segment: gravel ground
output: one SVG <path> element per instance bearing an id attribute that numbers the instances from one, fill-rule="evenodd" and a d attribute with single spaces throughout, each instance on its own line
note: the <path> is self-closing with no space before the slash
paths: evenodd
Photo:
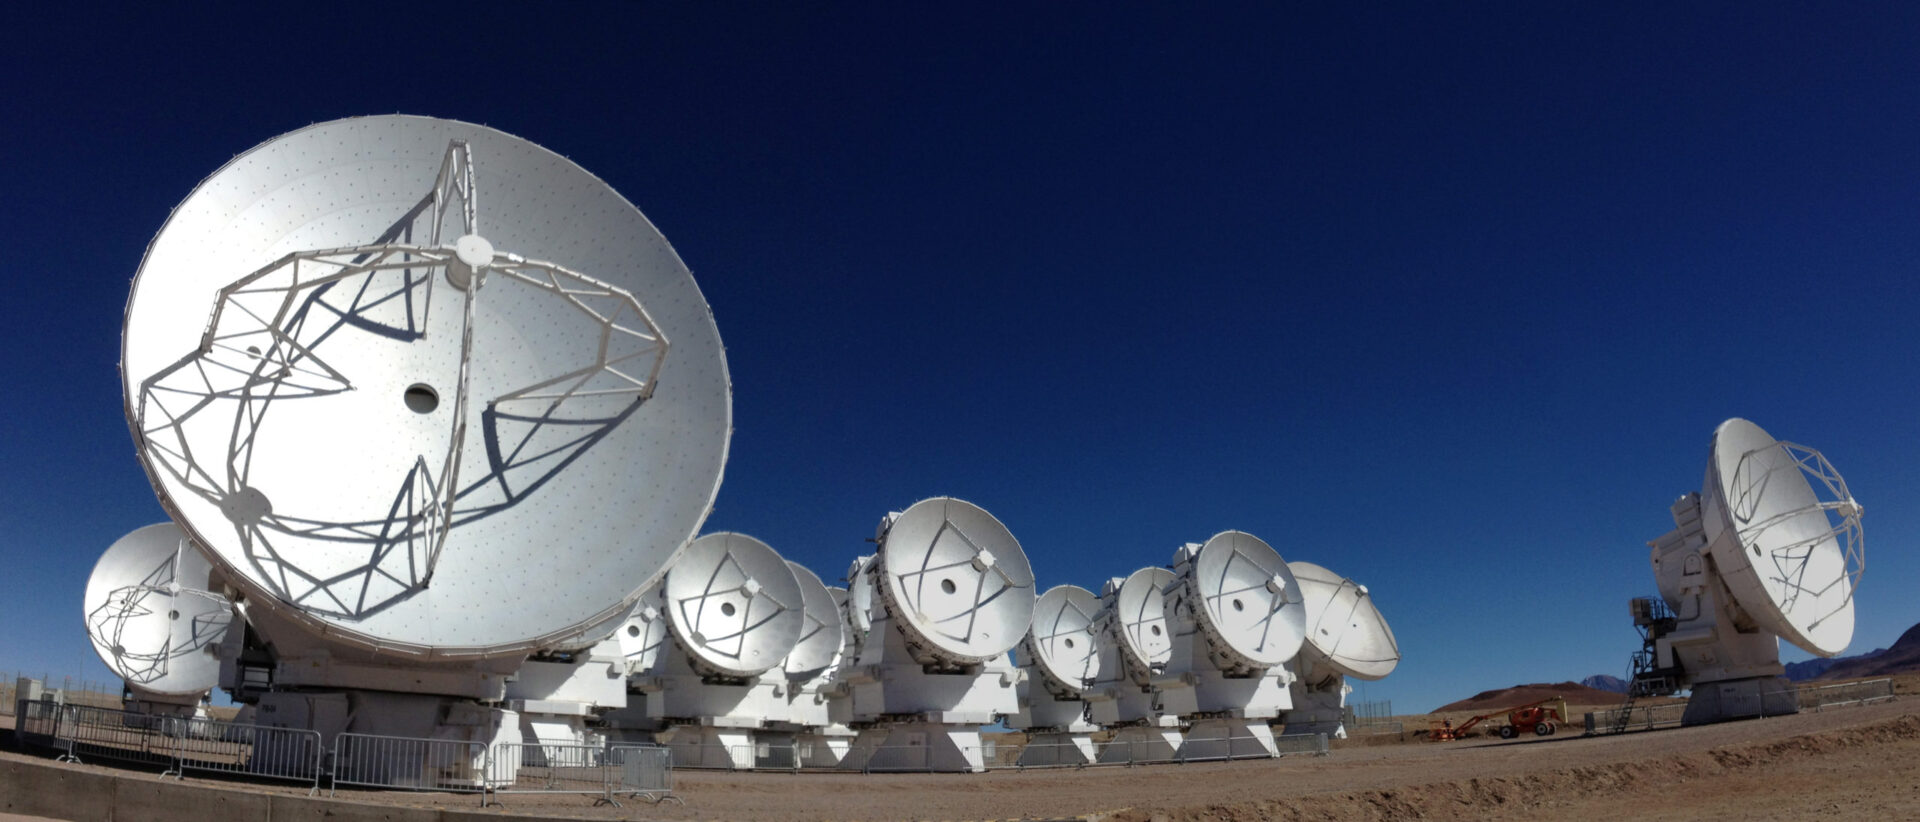
<path id="1" fill-rule="evenodd" d="M 1571 735 L 1502 741 L 1421 742 L 1336 748 L 1330 756 L 1224 763 L 975 774 L 862 775 L 677 771 L 677 784 L 685 805 L 628 802 L 624 809 L 591 808 L 589 798 L 505 796 L 508 812 L 599 819 L 920 820 L 1086 817 L 1121 820 L 1251 819 L 1526 819 L 1783 820 L 1838 815 L 1845 818 L 1904 818 L 1920 809 L 1920 700 L 1907 699 L 1771 719 L 1592 738 Z M 342 799 L 380 804 L 473 808 L 476 796 L 343 791 Z M 235 786 L 209 778 L 189 782 L 234 790 L 303 791 L 289 786 Z"/>

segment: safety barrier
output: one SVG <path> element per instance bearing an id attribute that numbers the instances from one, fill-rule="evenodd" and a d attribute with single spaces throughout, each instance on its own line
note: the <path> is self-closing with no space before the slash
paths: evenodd
<path id="1" fill-rule="evenodd" d="M 198 718 L 169 718 L 167 724 L 175 775 L 183 777 L 187 770 L 309 782 L 316 792 L 322 772 L 324 750 L 319 732 L 303 729 L 281 728 Z"/>
<path id="2" fill-rule="evenodd" d="M 61 760 L 104 759 L 165 766 L 164 775 L 179 775 L 188 770 L 308 782 L 316 789 L 322 768 L 320 735 L 310 730 L 274 728 L 186 717 L 171 717 L 101 707 L 23 700 L 17 704 L 16 735 L 23 745 L 62 750 Z"/>
<path id="3" fill-rule="evenodd" d="M 60 722 L 64 706 L 48 700 L 37 700 L 21 699 L 16 701 L 15 716 L 15 738 L 24 746 L 53 749 L 61 744 L 59 738 Z"/>
<path id="4" fill-rule="evenodd" d="M 1889 678 L 1823 685 L 1805 685 L 1794 688 L 1797 701 L 1801 709 L 1818 711 L 1825 708 L 1871 703 L 1892 700 L 1895 696 L 1893 680 Z"/>
<path id="5" fill-rule="evenodd" d="M 62 758 L 72 761 L 83 761 L 82 757 L 110 759 L 140 764 L 172 765 L 172 743 L 167 734 L 172 718 L 123 710 L 85 705 L 67 704 L 58 706 L 55 740 L 67 751 Z"/>
<path id="6" fill-rule="evenodd" d="M 607 757 L 616 786 L 614 792 L 634 798 L 644 798 L 657 803 L 668 799 L 684 804 L 680 798 L 672 795 L 674 785 L 672 752 L 667 747 L 620 745 L 608 748 Z"/>
<path id="7" fill-rule="evenodd" d="M 491 794 L 547 793 L 598 794 L 600 803 L 619 805 L 612 799 L 617 780 L 606 749 L 593 745 L 538 743 L 496 743 L 491 749 L 487 774 L 487 789 Z"/>
<path id="8" fill-rule="evenodd" d="M 486 793 L 490 768 L 489 749 L 485 743 L 459 740 L 414 738 L 341 732 L 335 739 L 331 765 L 333 792 L 341 785 L 410 790 Z"/>
<path id="9" fill-rule="evenodd" d="M 1825 685 L 1802 685 L 1791 689 L 1800 710 L 1817 712 L 1827 708 L 1874 703 L 1896 698 L 1892 679 L 1871 680 Z M 1618 723 L 1620 709 L 1591 712 L 1585 715 L 1585 733 L 1589 735 L 1611 734 L 1617 726 L 1624 730 L 1644 730 L 1677 726 L 1681 723 L 1687 703 L 1670 704 L 1632 707 L 1629 720 L 1623 726 Z"/>

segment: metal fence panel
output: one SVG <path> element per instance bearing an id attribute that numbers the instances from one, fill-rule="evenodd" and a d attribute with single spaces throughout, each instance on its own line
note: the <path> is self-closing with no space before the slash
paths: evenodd
<path id="1" fill-rule="evenodd" d="M 1892 700 L 1895 696 L 1891 678 L 1825 685 L 1803 685 L 1792 688 L 1799 709 L 1817 711 L 1827 708 Z M 1671 704 L 1633 707 L 1624 730 L 1644 730 L 1680 725 L 1687 703 Z M 1585 732 L 1590 735 L 1610 734 L 1614 731 L 1621 713 L 1620 708 L 1586 713 L 1585 718 Z"/>
<path id="2" fill-rule="evenodd" d="M 469 792 L 485 792 L 490 765 L 488 745 L 475 741 L 411 738 L 349 733 L 336 736 L 331 757 L 332 785 L 352 785 L 409 790 Z"/>
<path id="3" fill-rule="evenodd" d="M 494 793 L 550 793 L 609 794 L 612 777 L 605 750 L 597 745 L 501 742 L 492 746 L 487 782 L 488 790 Z"/>
<path id="4" fill-rule="evenodd" d="M 142 764 L 171 764 L 170 741 L 165 733 L 166 724 L 171 718 L 117 709 L 69 704 L 56 708 L 59 712 L 56 737 L 64 743 L 69 758 L 79 762 L 82 757 L 111 759 Z"/>
<path id="5" fill-rule="evenodd" d="M 1323 733 L 1315 734 L 1284 734 L 1274 737 L 1276 748 L 1280 755 L 1297 754 L 1308 754 L 1316 756 L 1329 756 L 1329 741 L 1327 735 Z"/>
<path id="6" fill-rule="evenodd" d="M 62 706 L 49 701 L 20 699 L 15 704 L 15 737 L 24 745 L 47 748 L 56 747 Z"/>
<path id="7" fill-rule="evenodd" d="M 1797 703 L 1801 709 L 1818 711 L 1824 708 L 1858 704 L 1866 704 L 1893 699 L 1895 695 L 1891 678 L 1823 685 L 1805 685 L 1794 688 Z"/>
<path id="8" fill-rule="evenodd" d="M 637 798 L 645 798 L 656 803 L 669 799 L 678 802 L 683 801 L 673 795 L 673 765 L 671 749 L 659 746 L 614 746 L 608 750 L 608 760 L 615 776 L 614 792 Z"/>
<path id="9" fill-rule="evenodd" d="M 270 727 L 196 718 L 170 720 L 167 731 L 177 771 L 193 770 L 309 782 L 317 789 L 322 771 L 323 746 L 320 734 L 313 730 Z"/>

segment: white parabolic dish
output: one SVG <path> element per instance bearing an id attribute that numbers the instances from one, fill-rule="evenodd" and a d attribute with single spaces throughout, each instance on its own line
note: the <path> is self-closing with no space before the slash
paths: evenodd
<path id="1" fill-rule="evenodd" d="M 640 212 L 602 180 L 539 145 L 483 126 L 421 117 L 377 116 L 322 123 L 274 138 L 240 155 L 205 180 L 179 205 L 150 245 L 133 285 L 125 319 L 122 358 L 126 411 L 139 454 L 162 503 L 253 600 L 346 643 L 401 655 L 498 657 L 575 641 L 618 618 L 699 529 L 717 492 L 730 433 L 730 392 L 724 354 L 707 304 L 679 256 Z"/>
<path id="2" fill-rule="evenodd" d="M 856 558 L 848 570 L 848 594 L 842 604 L 847 621 L 847 625 L 854 641 L 864 641 L 872 625 L 872 609 L 874 605 L 874 587 L 870 570 L 875 558 L 870 555 Z"/>
<path id="3" fill-rule="evenodd" d="M 1071 585 L 1061 585 L 1048 590 L 1038 598 L 1026 651 L 1047 675 L 1070 691 L 1079 693 L 1099 674 L 1098 650 L 1093 625 L 1100 606 L 1099 598 L 1086 589 Z"/>
<path id="4" fill-rule="evenodd" d="M 1709 552 L 1734 598 L 1762 626 L 1811 653 L 1830 657 L 1844 650 L 1851 641 L 1854 625 L 1853 595 L 1862 562 L 1860 507 L 1847 490 L 1844 480 L 1816 450 L 1777 441 L 1752 422 L 1734 417 L 1716 428 L 1703 490 L 1702 525 Z M 1822 484 L 1818 492 L 1809 481 L 1810 476 Z"/>
<path id="5" fill-rule="evenodd" d="M 168 522 L 141 527 L 114 542 L 98 560 L 85 590 L 84 608 L 87 631 L 97 653 L 110 669 L 136 687 L 159 694 L 186 695 L 207 692 L 218 683 L 219 660 L 212 652 L 225 635 L 232 618 L 231 602 L 208 591 L 211 564 L 192 547 L 180 527 Z"/>
<path id="6" fill-rule="evenodd" d="M 779 665 L 799 641 L 805 620 L 803 595 L 798 581 L 787 564 L 771 547 L 752 537 L 727 531 L 700 536 L 683 552 L 667 576 L 664 592 L 673 636 L 689 654 L 694 665 L 732 676 L 755 676 Z"/>
<path id="7" fill-rule="evenodd" d="M 651 594 L 662 584 L 657 583 L 644 594 L 614 635 L 624 658 L 627 674 L 637 674 L 651 670 L 660 662 L 671 641 L 667 616 L 653 605 L 659 599 Z"/>
<path id="8" fill-rule="evenodd" d="M 1031 623 L 1035 600 L 1034 579 L 1024 551 L 1008 529 L 988 512 L 966 501 L 940 496 L 915 503 L 892 522 L 878 552 L 882 598 L 911 644 L 936 657 L 960 664 L 983 662 L 1006 653 L 1024 637 Z"/>
<path id="9" fill-rule="evenodd" d="M 1164 568 L 1149 566 L 1139 569 L 1128 576 L 1114 593 L 1114 626 L 1118 632 L 1121 646 L 1138 671 L 1151 671 L 1156 666 L 1164 666 L 1171 660 L 1172 638 L 1166 621 L 1164 591 L 1175 579 L 1174 573 Z"/>
<path id="10" fill-rule="evenodd" d="M 1305 638 L 1305 611 L 1300 586 L 1276 550 L 1255 536 L 1239 531 L 1225 531 L 1208 540 L 1193 559 L 1187 582 L 1189 594 L 1197 605 L 1198 622 L 1218 650 L 1240 658 L 1241 664 L 1262 669 L 1280 664 L 1296 656 Z"/>
<path id="11" fill-rule="evenodd" d="M 790 679 L 810 679 L 833 664 L 845 641 L 846 630 L 839 604 L 818 576 L 804 566 L 789 560 L 787 564 L 800 587 L 803 603 L 804 621 L 799 639 L 783 663 L 783 669 Z"/>
<path id="12" fill-rule="evenodd" d="M 1365 680 L 1378 680 L 1392 672 L 1401 657 L 1396 640 L 1366 587 L 1314 563 L 1295 560 L 1286 564 L 1299 585 L 1305 604 L 1307 648 L 1342 674 Z"/>

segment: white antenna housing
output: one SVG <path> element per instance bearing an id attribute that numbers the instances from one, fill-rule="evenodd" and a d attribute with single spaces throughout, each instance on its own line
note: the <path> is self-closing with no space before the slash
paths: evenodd
<path id="1" fill-rule="evenodd" d="M 1366 587 L 1314 563 L 1295 560 L 1287 564 L 1300 586 L 1305 603 L 1307 641 L 1294 661 L 1295 676 L 1290 688 L 1293 708 L 1284 714 L 1287 733 L 1325 733 L 1331 738 L 1345 738 L 1344 717 L 1345 700 L 1352 687 L 1344 682 L 1348 676 L 1365 680 L 1380 680 L 1396 667 L 1401 655 L 1391 630 Z"/>
<path id="2" fill-rule="evenodd" d="M 839 675 L 829 705 L 835 720 L 863 729 L 841 765 L 842 769 L 979 771 L 985 768 L 978 727 L 1018 713 L 1017 674 L 1006 654 L 1028 631 L 1035 602 L 1034 580 L 1024 551 L 1008 529 L 984 509 L 962 500 L 941 497 L 924 500 L 883 521 L 875 560 L 854 566 L 865 582 L 849 581 L 855 597 L 863 584 L 878 593 L 881 607 L 867 613 L 871 623 L 856 660 Z"/>
<path id="3" fill-rule="evenodd" d="M 1783 636 L 1810 653 L 1831 657 L 1845 650 L 1852 637 L 1854 600 L 1864 561 L 1860 506 L 1842 478 L 1818 450 L 1776 440 L 1755 424 L 1735 417 L 1716 427 L 1701 494 L 1684 495 L 1671 509 L 1677 529 L 1648 544 L 1662 603 L 1637 598 L 1632 604 L 1636 625 L 1642 629 L 1646 647 L 1635 659 L 1634 694 L 1643 695 L 1692 690 L 1683 725 L 1798 712 L 1797 701 L 1784 681 L 1777 640 Z"/>
<path id="4" fill-rule="evenodd" d="M 628 634 L 630 646 L 643 644 L 654 621 L 664 621 L 674 641 L 663 647 L 643 648 L 627 659 L 652 663 L 629 676 L 629 688 L 644 698 L 606 716 L 610 736 L 623 741 L 651 741 L 674 748 L 674 763 L 685 767 L 756 768 L 755 731 L 770 722 L 787 720 L 789 681 L 781 663 L 796 649 L 806 622 L 803 589 L 791 566 L 764 542 L 743 534 L 720 532 L 695 539 L 670 570 L 664 583 L 641 600 L 641 607 L 621 631 Z"/>
<path id="5" fill-rule="evenodd" d="M 1201 545 L 1188 544 L 1175 552 L 1174 564 L 1178 582 L 1167 590 L 1167 611 L 1173 632 L 1173 651 L 1165 674 L 1155 680 L 1163 710 L 1191 719 L 1179 756 L 1185 760 L 1278 756 L 1269 721 L 1293 706 L 1288 688 L 1292 677 L 1285 664 L 1297 654 L 1305 639 L 1305 607 L 1300 585 L 1278 553 L 1269 544 L 1245 532 L 1225 531 Z"/>
<path id="6" fill-rule="evenodd" d="M 83 604 L 88 636 L 104 664 L 125 680 L 130 693 L 130 711 L 191 716 L 217 683 L 220 665 L 216 652 L 233 622 L 233 609 L 226 597 L 212 592 L 211 567 L 180 528 L 172 522 L 143 526 L 113 542 L 97 562 L 88 581 Z"/>
<path id="7" fill-rule="evenodd" d="M 1092 722 L 1116 732 L 1099 754 L 1100 763 L 1172 761 L 1183 741 L 1179 717 L 1163 710 L 1154 681 L 1164 673 L 1173 653 L 1171 626 L 1167 623 L 1164 591 L 1178 582 L 1174 574 L 1163 567 L 1140 568 L 1127 577 L 1110 579 L 1104 586 L 1094 629 L 1100 640 L 1098 670 L 1095 685 L 1084 692 Z"/>

